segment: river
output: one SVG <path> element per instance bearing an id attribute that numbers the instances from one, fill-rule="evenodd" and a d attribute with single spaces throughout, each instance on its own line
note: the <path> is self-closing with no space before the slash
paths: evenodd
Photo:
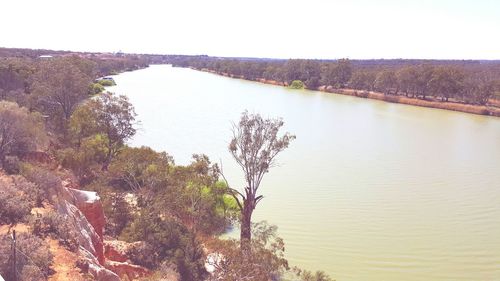
<path id="1" fill-rule="evenodd" d="M 130 144 L 134 146 L 146 145 L 174 156 L 176 164 L 188 164 L 193 153 L 205 153 L 215 162 L 221 162 L 232 187 L 242 187 L 242 175 L 226 148 L 231 136 L 231 122 L 236 122 L 243 110 L 269 117 L 283 117 L 286 129 L 298 137 L 288 148 L 278 156 L 278 165 L 266 175 L 259 191 L 265 197 L 257 207 L 254 218 L 278 225 L 278 234 L 286 240 L 286 255 L 290 263 L 311 270 L 323 270 L 339 281 L 365 281 L 500 280 L 500 118 L 403 105 L 306 90 L 296 90 L 226 77 L 184 68 L 174 68 L 167 65 L 154 65 L 149 68 L 114 76 L 117 85 L 109 90 L 129 96 L 141 122 L 139 131 Z"/>

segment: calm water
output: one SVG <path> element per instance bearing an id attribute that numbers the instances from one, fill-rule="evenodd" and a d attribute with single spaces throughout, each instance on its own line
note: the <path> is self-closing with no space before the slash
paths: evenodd
<path id="1" fill-rule="evenodd" d="M 255 220 L 265 219 L 279 226 L 279 235 L 285 239 L 288 259 L 293 264 L 312 270 L 323 269 L 338 281 L 465 280 L 500 280 L 500 119 L 432 109 L 421 108 L 311 91 L 290 90 L 280 87 L 222 77 L 207 73 L 163 65 L 118 75 L 113 91 L 129 96 L 142 122 L 141 129 L 131 143 L 135 146 L 146 145 L 173 155 L 178 164 L 188 164 L 192 153 L 205 153 L 214 161 L 221 162 L 232 186 L 241 186 L 242 176 L 227 152 L 231 123 L 237 120 L 244 109 L 270 117 L 283 117 L 288 131 L 298 135 L 290 148 L 279 155 L 280 166 L 273 169 L 266 176 L 260 190 L 265 197 L 256 210 Z"/>

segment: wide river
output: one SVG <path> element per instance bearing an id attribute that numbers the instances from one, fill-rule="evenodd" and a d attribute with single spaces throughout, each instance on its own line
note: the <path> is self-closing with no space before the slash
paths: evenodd
<path id="1" fill-rule="evenodd" d="M 134 105 L 141 123 L 139 132 L 131 142 L 133 146 L 146 145 L 173 155 L 177 164 L 189 164 L 192 153 L 205 153 L 215 162 L 221 162 L 232 187 L 242 187 L 242 174 L 229 154 L 227 146 L 231 136 L 231 123 L 237 121 L 244 110 L 268 117 L 283 117 L 287 131 L 298 136 L 291 146 L 278 156 L 279 166 L 271 169 L 264 179 L 259 192 L 265 196 L 255 211 L 255 221 L 264 220 L 279 227 L 278 234 L 285 239 L 287 257 L 290 263 L 311 270 L 324 270 L 338 281 L 365 281 L 500 280 L 500 118 L 423 108 L 306 90 L 290 90 L 282 87 L 223 77 L 208 73 L 165 65 L 154 65 L 146 69 L 119 74 L 115 78 L 118 85 L 109 89 L 117 93 L 127 95 Z"/>

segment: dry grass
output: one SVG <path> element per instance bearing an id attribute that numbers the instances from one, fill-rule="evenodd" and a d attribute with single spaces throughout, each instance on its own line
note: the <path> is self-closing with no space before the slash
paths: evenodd
<path id="1" fill-rule="evenodd" d="M 387 95 L 377 92 L 367 92 L 348 89 L 335 89 L 327 88 L 329 89 L 322 88 L 322 90 L 327 92 L 360 97 L 364 97 L 372 99 L 385 101 L 394 103 L 398 103 L 416 106 L 433 108 L 456 111 L 475 114 L 496 116 L 500 117 L 500 108 L 489 106 L 476 105 L 451 102 L 434 101 L 415 98 L 411 98 L 403 96 Z"/>

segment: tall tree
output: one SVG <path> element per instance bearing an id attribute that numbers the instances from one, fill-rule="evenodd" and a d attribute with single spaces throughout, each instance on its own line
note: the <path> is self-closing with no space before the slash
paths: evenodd
<path id="1" fill-rule="evenodd" d="M 458 68 L 445 66 L 442 66 L 435 69 L 429 82 L 429 86 L 434 96 L 440 96 L 444 102 L 444 100 L 448 101 L 450 97 L 454 97 L 460 93 L 463 89 L 463 83 L 464 75 L 462 71 Z"/>
<path id="2" fill-rule="evenodd" d="M 375 88 L 380 91 L 381 91 L 385 94 L 389 94 L 392 92 L 397 93 L 399 89 L 398 80 L 394 71 L 390 70 L 384 70 L 378 74 L 376 79 L 375 82 Z"/>
<path id="3" fill-rule="evenodd" d="M 290 142 L 297 137 L 288 133 L 278 136 L 280 130 L 284 123 L 281 119 L 263 119 L 259 114 L 250 114 L 246 111 L 244 111 L 238 124 L 233 125 L 233 137 L 229 145 L 229 150 L 233 157 L 244 172 L 246 185 L 243 192 L 232 189 L 232 194 L 237 202 L 239 208 L 241 212 L 241 226 L 240 241 L 242 250 L 249 250 L 251 238 L 251 220 L 253 212 L 263 196 L 257 194 L 259 187 L 264 176 L 275 163 L 275 159 L 278 154 L 289 146 Z"/>
<path id="4" fill-rule="evenodd" d="M 45 114 L 49 116 L 49 118 L 59 130 L 65 133 L 67 123 L 78 104 L 88 96 L 88 91 L 92 81 L 92 64 L 88 64 L 80 59 L 76 58 L 56 58 L 41 63 L 33 78 L 32 88 L 33 94 L 33 106 Z"/>
<path id="5" fill-rule="evenodd" d="M 342 88 L 346 86 L 347 82 L 351 79 L 352 73 L 352 67 L 349 59 L 339 59 L 336 63 L 328 65 L 325 69 L 323 77 L 323 82 L 325 85 L 329 85 L 333 86 L 337 88 Z"/>
<path id="6" fill-rule="evenodd" d="M 109 92 L 101 94 L 98 98 L 90 100 L 89 102 L 81 106 L 73 115 L 70 123 L 72 131 L 80 143 L 81 139 L 97 134 L 102 136 L 105 140 L 105 158 L 102 166 L 102 170 L 106 170 L 114 157 L 123 149 L 125 142 L 137 133 L 134 127 L 136 114 L 132 104 L 128 100 L 126 96 L 117 96 Z"/>

